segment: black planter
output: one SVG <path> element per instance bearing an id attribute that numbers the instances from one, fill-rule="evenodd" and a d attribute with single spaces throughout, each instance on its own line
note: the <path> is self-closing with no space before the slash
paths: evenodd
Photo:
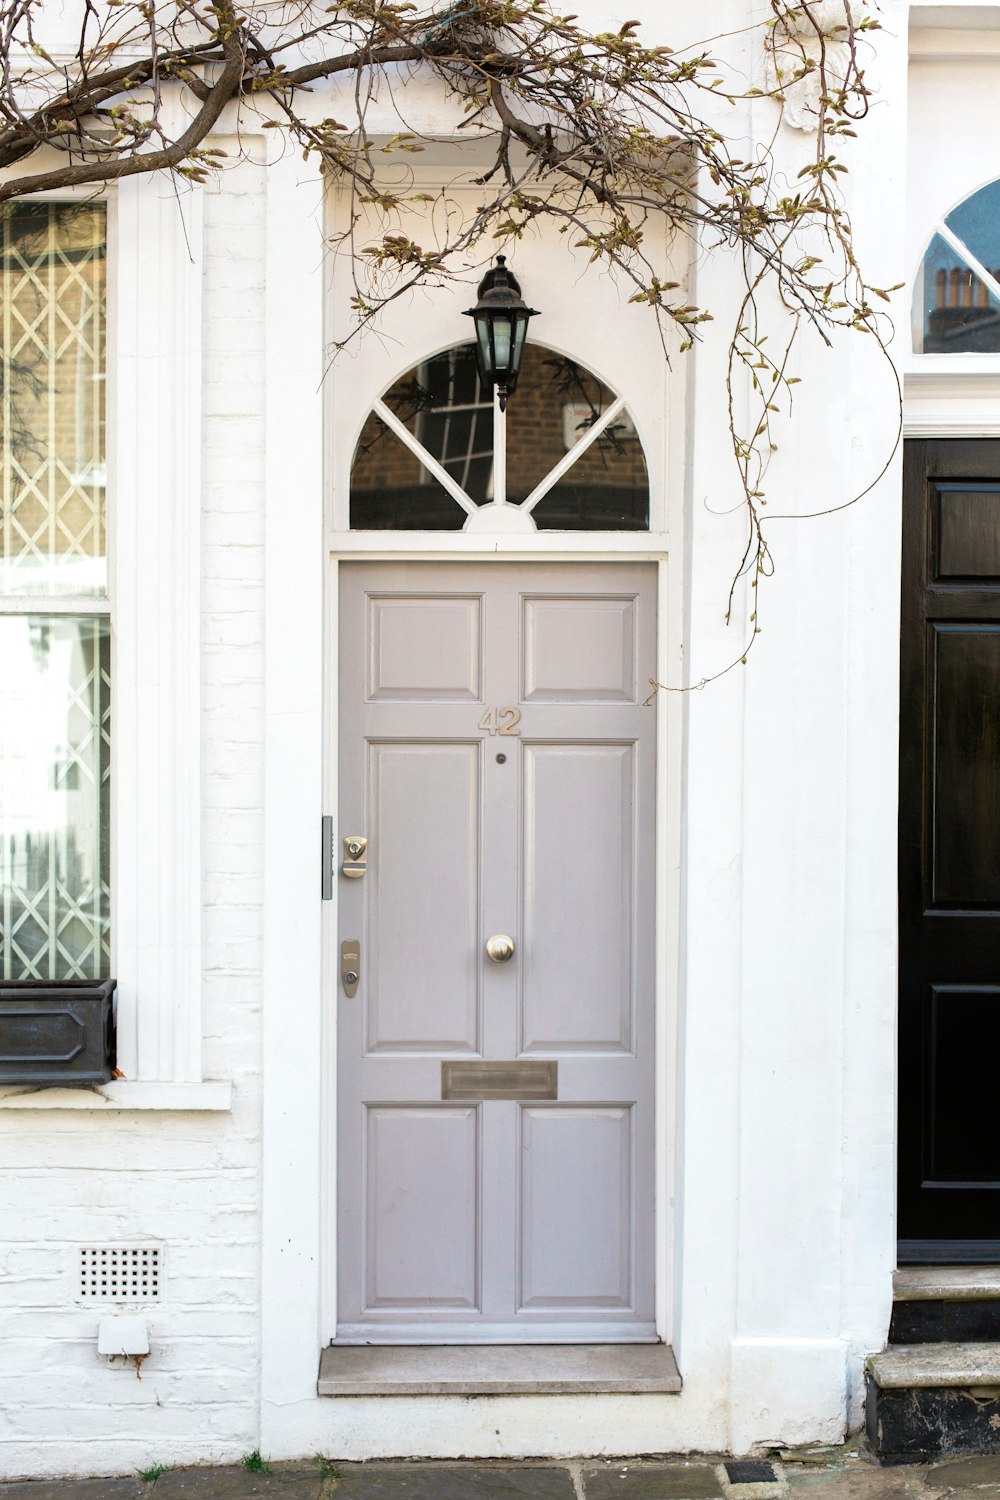
<path id="1" fill-rule="evenodd" d="M 40 1085 L 69 1085 L 107 1082 L 113 1077 L 116 1066 L 114 997 L 115 979 L 88 981 L 19 981 L 0 983 L 0 1084 L 25 1083 Z"/>

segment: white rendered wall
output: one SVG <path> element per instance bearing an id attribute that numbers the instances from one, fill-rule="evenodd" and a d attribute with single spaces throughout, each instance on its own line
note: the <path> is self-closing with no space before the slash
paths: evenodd
<path id="1" fill-rule="evenodd" d="M 258 1430 L 259 1302 L 260 1050 L 263 724 L 262 559 L 264 176 L 260 169 L 241 165 L 205 190 L 202 601 L 202 955 L 203 1061 L 205 1077 L 234 1081 L 233 1113 L 172 1113 L 66 1109 L 0 1108 L 0 1476 L 129 1472 L 156 1464 L 234 1460 L 256 1447 Z M 138 1381 L 132 1366 L 97 1356 L 97 1324 L 114 1306 L 77 1304 L 74 1278 L 79 1245 L 154 1243 L 167 1247 L 163 1299 L 147 1305 L 151 1350 Z M 156 463 L 156 432 L 142 433 L 147 467 Z M 148 189 L 174 197 L 170 183 Z"/>
<path id="2" fill-rule="evenodd" d="M 0 1377 L 0 1473 L 127 1472 L 143 1464 L 233 1458 L 257 1446 L 274 1456 L 493 1455 L 698 1451 L 837 1439 L 858 1415 L 861 1357 L 885 1336 L 893 1258 L 895 826 L 899 502 L 897 468 L 853 510 L 824 520 L 777 523 L 770 533 L 778 570 L 761 603 L 764 630 L 748 664 L 686 699 L 681 950 L 673 998 L 678 1056 L 677 1095 L 664 1101 L 676 1142 L 669 1324 L 685 1383 L 681 1396 L 321 1400 L 314 1395 L 319 1348 L 330 1327 L 328 1222 L 331 1029 L 323 1013 L 317 819 L 333 808 L 323 782 L 323 705 L 334 677 L 324 654 L 323 305 L 321 183 L 293 152 L 272 168 L 232 168 L 205 192 L 202 655 L 203 1077 L 236 1082 L 232 1115 L 0 1110 L 0 1339 L 9 1354 Z M 684 656 L 691 681 L 725 666 L 741 645 L 722 617 L 742 534 L 727 443 L 719 340 L 688 356 L 690 463 L 673 470 L 653 454 L 685 522 L 670 576 L 685 587 Z M 768 483 L 772 513 L 820 508 L 850 497 L 873 477 L 893 443 L 893 394 L 884 368 L 857 337 L 830 353 L 803 343 L 796 413 Z M 872 79 L 880 92 L 846 189 L 861 254 L 877 283 L 902 279 L 905 6 L 888 3 Z M 153 1350 L 140 1380 L 97 1359 L 95 1311 L 74 1306 L 69 1279 L 76 1245 L 141 1240 L 167 1244 L 167 1297 L 150 1314 Z M 698 264 L 696 298 L 714 309 L 718 334 L 735 305 L 734 264 L 723 255 Z M 698 29 L 688 7 L 640 2 L 651 40 Z M 724 126 L 767 141 L 775 125 L 770 106 L 719 107 Z M 543 308 L 559 262 L 544 245 L 524 249 Z M 680 423 L 646 378 L 639 400 L 676 440 Z M 750 80 L 762 74 L 757 43 L 737 36 L 726 44 Z M 715 6 L 712 31 L 737 33 L 747 17 L 744 0 Z M 354 439 L 348 386 L 332 406 L 334 444 Z M 793 176 L 811 142 L 783 131 L 777 145 Z M 418 343 L 439 318 L 440 299 L 409 330 Z M 407 362 L 401 346 L 386 355 L 387 379 Z M 594 2 L 581 17 L 609 25 L 608 6 Z M 595 349 L 594 364 L 613 368 L 615 349 Z"/>

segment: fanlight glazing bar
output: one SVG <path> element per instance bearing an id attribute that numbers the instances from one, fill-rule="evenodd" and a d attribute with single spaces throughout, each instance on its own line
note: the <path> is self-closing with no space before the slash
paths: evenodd
<path id="1" fill-rule="evenodd" d="M 498 397 L 494 393 L 493 413 L 493 502 L 502 505 L 506 503 L 507 495 L 506 413 L 501 409 Z"/>
<path id="2" fill-rule="evenodd" d="M 374 403 L 373 410 L 417 458 L 420 463 L 445 489 L 468 515 L 476 514 L 479 508 L 469 498 L 461 487 L 446 470 L 410 432 L 383 401 L 379 400 Z"/>
<path id="3" fill-rule="evenodd" d="M 1000 283 L 995 277 L 973 254 L 964 243 L 945 223 L 941 222 L 937 227 L 936 233 L 945 241 L 984 284 L 995 299 L 1000 304 Z"/>
<path id="4" fill-rule="evenodd" d="M 625 397 L 619 397 L 605 410 L 597 421 L 590 427 L 529 495 L 519 508 L 528 514 L 554 486 L 598 437 L 609 427 L 625 408 Z"/>

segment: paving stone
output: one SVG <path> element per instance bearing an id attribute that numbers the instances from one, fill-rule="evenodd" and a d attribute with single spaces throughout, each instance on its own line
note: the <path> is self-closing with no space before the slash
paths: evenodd
<path id="1" fill-rule="evenodd" d="M 269 1497 L 273 1500 L 320 1500 L 323 1483 L 323 1472 L 317 1462 L 306 1464 L 273 1464 L 270 1473 L 252 1472 L 241 1466 L 171 1470 L 163 1474 L 152 1484 L 144 1487 L 143 1500 L 197 1500 L 253 1500 L 257 1497 Z M 60 1500 L 78 1500 L 75 1493 Z"/>
<path id="2" fill-rule="evenodd" d="M 105 1478 L 101 1479 L 0 1483 L 0 1500 L 137 1500 L 148 1492 L 148 1487 L 141 1480 L 128 1478 L 121 1479 Z"/>
<path id="3" fill-rule="evenodd" d="M 618 1463 L 603 1466 L 599 1469 L 585 1469 L 582 1476 L 586 1500 L 716 1500 L 724 1494 L 713 1467 L 702 1464 L 671 1464 L 664 1467 Z"/>
<path id="4" fill-rule="evenodd" d="M 988 1484 L 1000 1484 L 1000 1456 L 981 1455 L 934 1466 L 928 1471 L 927 1478 L 930 1483 L 945 1486 L 974 1486 Z"/>
<path id="5" fill-rule="evenodd" d="M 940 1494 L 939 1490 L 926 1491 L 921 1480 L 923 1471 L 915 1468 L 900 1468 L 888 1470 L 869 1463 L 859 1463 L 856 1467 L 818 1470 L 810 1466 L 785 1465 L 784 1472 L 790 1494 L 796 1500 L 915 1500 L 919 1497 Z"/>
<path id="6" fill-rule="evenodd" d="M 328 1487 L 329 1500 L 520 1500 L 575 1500 L 575 1488 L 569 1471 L 561 1467 L 518 1465 L 504 1466 L 335 1464 L 335 1480 Z"/>

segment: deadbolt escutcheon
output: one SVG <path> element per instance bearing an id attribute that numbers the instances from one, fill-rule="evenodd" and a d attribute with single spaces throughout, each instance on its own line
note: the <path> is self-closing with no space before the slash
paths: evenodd
<path id="1" fill-rule="evenodd" d="M 342 874 L 347 878 L 360 878 L 366 873 L 367 865 L 367 839 L 360 835 L 346 835 L 343 840 L 345 859 L 342 868 Z"/>
<path id="2" fill-rule="evenodd" d="M 344 991 L 348 998 L 353 998 L 356 993 L 360 976 L 360 941 L 356 939 L 342 941 L 341 948 L 341 975 Z"/>

